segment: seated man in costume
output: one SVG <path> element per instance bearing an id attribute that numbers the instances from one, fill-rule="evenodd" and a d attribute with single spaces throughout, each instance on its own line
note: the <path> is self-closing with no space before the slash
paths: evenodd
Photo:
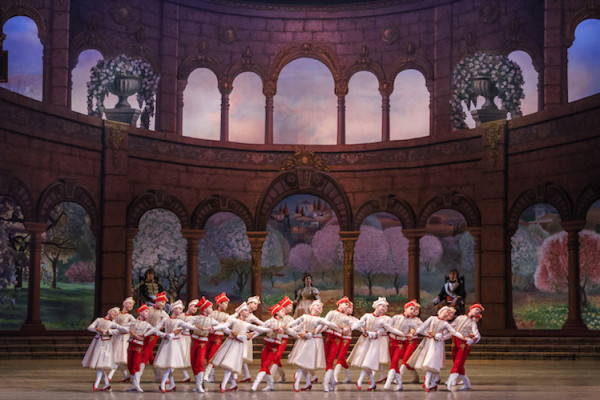
<path id="1" fill-rule="evenodd" d="M 436 307 L 436 312 L 444 306 L 449 306 L 456 309 L 456 315 L 461 315 L 465 313 L 465 302 L 466 294 L 464 281 L 464 277 L 459 275 L 457 269 L 452 269 L 446 277 L 445 282 L 440 292 L 437 297 L 433 299 L 433 302 Z"/>

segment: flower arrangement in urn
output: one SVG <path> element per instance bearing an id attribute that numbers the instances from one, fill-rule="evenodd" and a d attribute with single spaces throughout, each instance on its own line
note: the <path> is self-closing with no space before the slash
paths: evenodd
<path id="1" fill-rule="evenodd" d="M 141 117 L 141 127 L 148 129 L 150 118 L 154 116 L 155 96 L 160 76 L 154 72 L 150 64 L 142 60 L 121 55 L 111 60 L 100 60 L 91 70 L 90 80 L 87 84 L 88 92 L 87 102 L 89 115 L 101 116 L 105 110 L 104 101 L 110 92 L 118 96 L 119 100 L 115 108 L 130 108 L 127 97 L 136 93 L 139 106 L 142 110 Z"/>
<path id="2" fill-rule="evenodd" d="M 499 97 L 505 110 L 510 113 L 513 118 L 521 115 L 521 101 L 525 96 L 523 90 L 524 81 L 520 67 L 506 56 L 489 54 L 484 52 L 479 52 L 471 56 L 467 57 L 458 64 L 453 72 L 451 107 L 451 122 L 453 127 L 457 129 L 468 129 L 465 120 L 466 116 L 460 104 L 464 101 L 470 109 L 471 102 L 476 108 L 477 104 L 477 97 L 480 95 L 486 97 L 486 102 L 481 109 L 497 109 L 493 101 L 494 97 Z"/>

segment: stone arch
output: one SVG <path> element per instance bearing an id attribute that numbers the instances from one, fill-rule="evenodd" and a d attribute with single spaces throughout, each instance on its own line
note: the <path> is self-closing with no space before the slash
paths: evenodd
<path id="1" fill-rule="evenodd" d="M 226 80 L 224 76 L 223 70 L 218 61 L 213 58 L 200 55 L 192 55 L 187 57 L 183 60 L 179 66 L 178 71 L 178 79 L 186 81 L 188 80 L 189 76 L 195 69 L 202 68 L 206 68 L 212 71 L 216 76 L 220 86 Z"/>
<path id="2" fill-rule="evenodd" d="M 544 67 L 544 59 L 543 52 L 536 43 L 530 40 L 520 40 L 518 41 L 510 41 L 506 42 L 502 49 L 501 54 L 507 56 L 511 53 L 515 51 L 523 51 L 529 55 L 532 61 L 535 71 L 539 74 L 543 71 Z"/>
<path id="3" fill-rule="evenodd" d="M 257 64 L 251 63 L 245 63 L 242 61 L 238 61 L 231 66 L 227 75 L 227 82 L 229 88 L 233 88 L 233 83 L 237 77 L 239 75 L 245 72 L 252 72 L 256 74 L 260 78 L 264 88 L 268 73 L 266 69 L 262 66 Z"/>
<path id="4" fill-rule="evenodd" d="M 37 9 L 33 7 L 22 2 L 14 2 L 11 6 L 6 9 L 0 16 L 1 17 L 0 24 L 3 28 L 5 22 L 11 18 L 17 16 L 24 16 L 28 17 L 33 20 L 37 27 L 38 31 L 38 36 L 44 46 L 45 42 L 44 38 L 45 39 L 47 32 L 46 24 L 42 15 Z"/>
<path id="5" fill-rule="evenodd" d="M 257 230 L 266 230 L 267 223 L 270 213 L 279 202 L 290 195 L 304 193 L 312 194 L 320 197 L 327 201 L 332 207 L 337 217 L 341 231 L 347 231 L 351 229 L 352 225 L 352 213 L 349 200 L 345 192 L 339 183 L 330 175 L 324 172 L 311 169 L 299 169 L 301 168 L 283 172 L 277 176 L 265 190 L 262 194 L 258 203 L 257 209 L 255 226 Z"/>
<path id="6" fill-rule="evenodd" d="M 575 13 L 569 22 L 567 27 L 566 36 L 566 48 L 570 47 L 573 43 L 575 39 L 575 31 L 578 25 L 582 22 L 587 19 L 600 19 L 600 6 L 593 4 Z"/>
<path id="7" fill-rule="evenodd" d="M 374 213 L 381 212 L 386 212 L 395 215 L 400 219 L 403 229 L 411 229 L 415 227 L 415 215 L 411 207 L 407 202 L 392 195 L 383 195 L 378 199 L 373 199 L 366 202 L 359 208 L 353 220 L 353 230 L 358 231 L 365 218 Z"/>
<path id="8" fill-rule="evenodd" d="M 96 235 L 100 230 L 100 217 L 98 209 L 92 196 L 86 188 L 76 184 L 76 180 L 72 178 L 64 178 L 46 188 L 39 199 L 37 215 L 38 215 L 38 222 L 47 222 L 53 209 L 62 202 L 73 202 L 82 206 L 86 211 L 90 218 L 90 223 L 92 231 Z"/>
<path id="9" fill-rule="evenodd" d="M 192 217 L 192 229 L 204 229 L 204 227 L 209 218 L 213 215 L 220 212 L 229 212 L 234 214 L 241 218 L 249 231 L 254 229 L 253 218 L 249 209 L 240 201 L 221 195 L 213 195 L 212 197 L 204 200 L 197 207 Z"/>
<path id="10" fill-rule="evenodd" d="M 593 203 L 600 199 L 600 181 L 592 181 L 585 186 L 578 199 L 573 216 L 574 220 L 585 220 L 588 212 Z"/>
<path id="11" fill-rule="evenodd" d="M 385 87 L 387 87 L 385 73 L 382 67 L 377 63 L 373 62 L 369 59 L 363 59 L 361 58 L 346 70 L 344 76 L 343 80 L 340 84 L 338 89 L 338 85 L 336 85 L 336 95 L 347 95 L 348 91 L 349 83 L 352 77 L 357 73 L 363 71 L 371 72 L 377 79 L 379 83 L 380 90 Z"/>
<path id="12" fill-rule="evenodd" d="M 190 216 L 183 202 L 176 196 L 165 194 L 165 192 L 161 190 L 152 190 L 144 194 L 137 196 L 127 209 L 127 228 L 138 228 L 140 219 L 147 211 L 158 208 L 162 208 L 173 212 L 178 218 L 181 224 L 183 230 L 190 228 Z"/>
<path id="13" fill-rule="evenodd" d="M 327 44 L 320 42 L 316 42 L 308 43 L 289 43 L 280 50 L 275 57 L 270 70 L 268 79 L 276 86 L 276 82 L 281 71 L 286 65 L 295 60 L 301 58 L 311 58 L 321 62 L 328 68 L 332 75 L 334 82 L 336 88 L 339 84 L 342 76 L 340 63 L 336 54 Z"/>
<path id="14" fill-rule="evenodd" d="M 83 32 L 76 35 L 76 36 L 70 44 L 69 51 L 69 57 L 70 61 L 69 65 L 71 70 L 76 66 L 79 56 L 83 51 L 93 49 L 99 51 L 104 59 L 110 58 L 113 51 L 107 41 L 96 33 Z"/>
<path id="15" fill-rule="evenodd" d="M 160 66 L 160 61 L 157 55 L 149 48 L 145 46 L 139 46 L 133 45 L 125 48 L 124 54 L 134 59 L 138 58 L 144 60 L 150 64 L 154 72 L 157 73 L 161 70 Z M 114 55 L 115 57 L 118 55 Z"/>
<path id="16" fill-rule="evenodd" d="M 399 59 L 394 65 L 390 74 L 389 93 L 393 92 L 394 81 L 399 73 L 405 70 L 414 69 L 420 72 L 425 78 L 427 88 L 430 93 L 432 92 L 434 73 L 433 65 L 426 59 L 419 56 L 412 56 Z"/>
<path id="17" fill-rule="evenodd" d="M 465 195 L 457 192 L 449 192 L 436 197 L 428 202 L 422 210 L 417 221 L 417 228 L 425 228 L 428 220 L 435 212 L 444 209 L 452 209 L 461 213 L 466 219 L 468 227 L 474 227 L 481 226 L 481 214 L 476 204 L 472 199 Z"/>
<path id="18" fill-rule="evenodd" d="M 538 185 L 536 188 L 531 188 L 524 191 L 515 199 L 510 209 L 508 217 L 508 226 L 509 232 L 515 232 L 518 227 L 519 219 L 522 213 L 530 206 L 537 203 L 547 203 L 555 207 L 558 211 L 562 221 L 567 221 L 571 219 L 572 211 L 572 202 L 566 191 L 558 185 L 549 182 L 547 183 Z"/>
<path id="19" fill-rule="evenodd" d="M 9 171 L 0 171 L 0 195 L 11 198 L 21 209 L 25 221 L 35 221 L 36 214 L 33 196 L 30 190 L 24 182 L 15 176 Z"/>

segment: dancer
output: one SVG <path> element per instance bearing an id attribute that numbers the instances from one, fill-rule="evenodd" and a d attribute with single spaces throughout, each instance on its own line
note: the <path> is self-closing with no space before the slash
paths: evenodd
<path id="1" fill-rule="evenodd" d="M 363 333 L 358 340 L 349 358 L 351 365 L 361 368 L 360 374 L 356 384 L 358 390 L 362 390 L 362 383 L 365 376 L 368 375 L 370 382 L 369 391 L 376 389 L 375 372 L 379 370 L 381 357 L 380 354 L 381 350 L 380 335 L 384 330 L 380 326 L 383 321 L 382 317 L 385 313 L 389 304 L 385 297 L 379 297 L 372 305 L 374 312 L 365 314 L 361 317 L 359 321 L 353 325 L 352 330 L 360 329 Z"/>
<path id="2" fill-rule="evenodd" d="M 224 324 L 231 315 L 226 312 L 230 302 L 229 298 L 226 296 L 225 292 L 223 292 L 214 298 L 217 305 L 217 310 L 213 311 L 211 315 L 219 324 Z M 207 359 L 211 361 L 215 354 L 223 342 L 224 338 L 224 334 L 221 330 L 209 333 L 209 348 L 207 351 Z M 205 382 L 214 382 L 214 371 L 212 362 L 209 362 L 205 372 Z"/>
<path id="3" fill-rule="evenodd" d="M 261 356 L 261 368 L 251 388 L 252 391 L 256 391 L 263 378 L 266 377 L 267 385 L 262 391 L 271 391 L 275 389 L 274 384 L 274 380 L 270 372 L 271 367 L 277 354 L 278 349 L 282 342 L 283 333 L 286 329 L 285 317 L 286 315 L 284 310 L 279 303 L 268 309 L 273 318 L 267 320 L 262 327 L 272 329 L 272 331 L 267 333 L 264 339 L 264 344 Z"/>
<path id="4" fill-rule="evenodd" d="M 180 338 L 180 333 L 184 328 L 193 329 L 193 326 L 188 324 L 179 317 L 183 311 L 184 306 L 181 300 L 178 300 L 171 305 L 171 317 L 163 320 L 155 327 L 149 332 L 163 337 L 154 361 L 154 367 L 163 371 L 159 389 L 163 393 L 176 390 L 176 385 L 173 375 L 174 369 L 185 368 L 185 357 Z M 168 380 L 169 388 L 165 387 Z"/>
<path id="5" fill-rule="evenodd" d="M 127 366 L 131 379 L 132 386 L 126 391 L 131 391 L 144 392 L 140 386 L 140 382 L 143 371 L 143 366 L 142 361 L 145 336 L 153 327 L 146 321 L 150 311 L 147 305 L 144 304 L 137 309 L 138 319 L 134 320 L 128 327 L 129 337 L 129 342 L 127 352 Z"/>
<path id="6" fill-rule="evenodd" d="M 337 328 L 337 325 L 320 317 L 323 309 L 323 303 L 319 300 L 314 300 L 309 309 L 310 313 L 302 315 L 287 326 L 288 332 L 301 340 L 296 340 L 292 350 L 288 358 L 288 363 L 292 364 L 298 367 L 295 378 L 294 389 L 297 392 L 301 390 L 309 390 L 312 388 L 311 376 L 314 375 L 314 370 L 325 368 L 325 358 L 324 347 L 321 332 L 326 327 Z M 301 389 L 299 386 L 303 376 L 306 381 L 306 385 Z M 294 327 L 298 327 L 300 334 L 294 331 Z"/>
<path id="7" fill-rule="evenodd" d="M 333 378 L 334 364 L 339 354 L 342 340 L 342 336 L 351 334 L 351 330 L 349 326 L 344 326 L 344 322 L 348 319 L 346 312 L 351 303 L 347 296 L 345 296 L 337 301 L 337 309 L 331 311 L 326 315 L 325 319 L 337 325 L 335 328 L 328 328 L 324 334 L 324 349 L 326 360 L 326 372 L 323 381 L 323 387 L 325 392 L 335 389 L 335 382 Z"/>
<path id="8" fill-rule="evenodd" d="M 241 383 L 250 382 L 252 378 L 249 372 L 248 364 L 252 363 L 253 359 L 253 342 L 251 337 L 250 339 L 244 342 L 244 360 L 242 368 L 244 375 L 243 379 L 239 381 Z M 244 321 L 257 325 L 261 326 L 265 323 L 252 313 L 257 310 L 261 302 L 259 296 L 255 296 L 248 298 L 247 303 L 250 312 L 248 316 Z"/>
<path id="9" fill-rule="evenodd" d="M 117 333 L 119 325 L 113 321 L 120 311 L 119 307 L 114 307 L 109 310 L 104 318 L 98 318 L 88 326 L 88 330 L 96 334 L 91 343 L 82 361 L 82 367 L 96 369 L 96 379 L 93 385 L 93 391 L 99 391 L 98 386 L 102 378 L 104 378 L 104 387 L 99 390 L 106 391 L 111 391 L 110 381 L 107 374 L 111 370 L 116 367 L 113 355 L 113 346 L 111 340 L 111 336 Z"/>
<path id="10" fill-rule="evenodd" d="M 281 359 L 286 348 L 289 340 L 289 335 L 286 330 L 282 333 L 281 342 L 274 357 L 273 363 L 270 370 L 270 374 L 274 377 L 276 372 L 280 376 L 276 381 L 276 383 L 284 382 L 286 378 L 285 373 L 281 364 Z M 277 303 L 282 307 L 284 314 L 282 320 L 286 326 L 293 322 L 294 318 L 292 317 L 293 307 L 293 303 L 289 297 L 286 296 Z"/>
<path id="11" fill-rule="evenodd" d="M 165 307 L 167 300 L 166 292 L 161 292 L 156 295 L 155 300 L 155 304 L 149 308 L 148 316 L 146 320 L 152 327 L 156 327 L 164 320 L 169 318 L 169 315 L 162 309 Z M 143 349 L 144 352 L 142 357 L 141 368 L 143 374 L 145 367 L 148 363 L 153 364 L 154 360 L 154 355 L 153 351 L 159 337 L 158 335 L 154 334 L 152 335 L 146 336 Z M 160 379 L 159 370 L 155 369 L 155 382 Z"/>
<path id="12" fill-rule="evenodd" d="M 130 382 L 130 376 L 127 367 L 127 352 L 129 336 L 129 331 L 119 332 L 112 337 L 113 350 L 114 360 L 117 368 L 111 370 L 108 376 L 109 382 L 113 377 L 118 368 L 123 371 L 124 377 L 120 382 Z M 135 302 L 132 297 L 128 297 L 123 302 L 123 306 L 119 313 L 113 321 L 121 326 L 129 326 L 135 319 L 135 317 L 129 313 L 133 308 Z"/>
<path id="13" fill-rule="evenodd" d="M 237 318 L 231 317 L 225 322 L 214 327 L 215 330 L 222 330 L 230 336 L 226 339 L 217 351 L 212 359 L 212 364 L 216 367 L 222 367 L 224 370 L 224 377 L 220 387 L 221 392 L 237 390 L 237 384 L 233 377 L 233 373 L 239 374 L 242 370 L 244 347 L 244 342 L 254 335 L 251 331 L 261 333 L 271 332 L 271 329 L 251 324 L 245 320 L 248 316 L 250 312 L 247 303 L 243 302 L 235 311 L 239 317 Z M 231 382 L 231 387 L 227 389 L 228 382 Z"/>
<path id="14" fill-rule="evenodd" d="M 383 325 L 386 330 L 390 333 L 390 353 L 391 363 L 384 389 L 389 390 L 393 381 L 396 380 L 396 384 L 395 391 L 402 390 L 402 375 L 406 369 L 404 360 L 408 361 L 417 344 L 417 338 L 413 336 L 414 332 L 421 326 L 422 322 L 417 316 L 419 312 L 420 306 L 414 299 L 404 305 L 404 313 L 396 315 L 391 318 L 390 322 Z M 398 366 L 401 361 L 404 368 Z"/>
<path id="15" fill-rule="evenodd" d="M 296 299 L 294 300 L 295 310 L 293 316 L 295 319 L 302 315 L 309 313 L 309 308 L 314 300 L 321 300 L 319 291 L 316 287 L 312 286 L 313 279 L 311 274 L 307 273 L 303 276 L 304 287 L 297 290 L 296 295 Z"/>
<path id="16" fill-rule="evenodd" d="M 451 374 L 447 381 L 447 387 L 450 392 L 456 389 L 457 380 L 461 379 L 463 383 L 463 387 L 457 390 L 469 390 L 471 387 L 470 381 L 465 372 L 464 365 L 474 343 L 478 343 L 482 339 L 477 326 L 477 322 L 481 319 L 484 309 L 481 304 L 473 304 L 469 309 L 468 314 L 459 316 L 453 321 L 452 325 L 456 331 L 462 334 L 467 340 L 465 341 L 456 337 L 453 338 L 452 356 L 453 362 L 453 366 L 451 370 Z"/>
<path id="17" fill-rule="evenodd" d="M 214 332 L 214 326 L 219 325 L 215 319 L 211 317 L 212 311 L 212 303 L 203 297 L 197 303 L 199 315 L 193 318 L 189 323 L 193 325 L 196 329 L 191 330 L 191 335 L 192 345 L 190 351 L 192 369 L 195 377 L 195 382 L 196 386 L 194 392 L 204 393 L 203 383 L 205 372 L 205 360 L 207 356 L 209 348 L 209 342 L 208 337 L 210 332 Z"/>
<path id="18" fill-rule="evenodd" d="M 191 335 L 189 329 L 184 328 L 180 335 L 181 345 L 184 352 L 185 367 L 182 370 L 183 378 L 179 383 L 187 383 L 191 381 L 191 379 L 186 369 L 187 368 L 191 367 L 191 359 L 190 355 L 191 341 Z M 198 299 L 194 299 L 188 303 L 188 307 L 186 312 L 181 314 L 179 318 L 188 323 L 189 323 L 194 319 L 198 309 L 196 307 L 199 301 Z"/>
<path id="19" fill-rule="evenodd" d="M 455 330 L 448 321 L 454 317 L 455 309 L 448 306 L 444 306 L 438 311 L 438 315 L 429 317 L 417 330 L 414 334 L 426 336 L 425 338 L 419 345 L 409 360 L 408 365 L 414 368 L 426 371 L 424 387 L 427 392 L 437 390 L 437 384 L 439 377 L 440 370 L 444 368 L 445 362 L 445 354 L 444 341 L 447 335 L 452 335 L 465 340 L 464 336 Z"/>
<path id="20" fill-rule="evenodd" d="M 349 302 L 345 311 L 347 318 L 346 320 L 342 321 L 342 327 L 348 328 L 348 331 L 343 331 L 336 366 L 334 370 L 333 377 L 335 383 L 347 383 L 351 382 L 351 373 L 346 358 L 352 339 L 352 327 L 359 321 L 356 317 L 352 316 L 353 310 L 353 303 Z M 341 369 L 345 369 L 345 377 L 343 381 L 339 382 L 338 376 Z"/>

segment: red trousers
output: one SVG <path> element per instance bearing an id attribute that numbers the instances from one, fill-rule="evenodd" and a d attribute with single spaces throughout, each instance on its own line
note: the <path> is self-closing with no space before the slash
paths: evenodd
<path id="1" fill-rule="evenodd" d="M 419 339 L 415 338 L 413 339 L 408 339 L 404 341 L 403 345 L 405 348 L 402 359 L 402 365 L 404 365 L 410 370 L 415 369 L 407 365 L 407 363 L 410 358 L 417 347 L 418 345 L 418 340 Z"/>
<path id="2" fill-rule="evenodd" d="M 207 357 L 209 361 L 210 362 L 217 351 L 223 342 L 224 338 L 224 335 L 219 335 L 209 334 L 209 346 L 207 350 Z"/>
<path id="3" fill-rule="evenodd" d="M 156 335 L 150 335 L 152 336 L 147 336 L 144 340 L 143 354 L 141 363 L 147 364 L 153 364 L 154 360 L 154 355 L 153 351 L 159 337 Z"/>
<path id="4" fill-rule="evenodd" d="M 467 342 L 455 337 L 453 337 L 452 357 L 453 361 L 453 366 L 450 373 L 457 373 L 461 375 L 465 375 L 465 370 L 464 365 L 469 354 L 471 350 L 471 346 L 468 345 Z"/>
<path id="5" fill-rule="evenodd" d="M 325 337 L 325 342 L 324 346 L 326 361 L 326 370 L 333 369 L 336 358 L 339 354 L 342 338 L 335 335 L 329 333 L 325 333 L 326 339 Z"/>
<path id="6" fill-rule="evenodd" d="M 270 368 L 274 361 L 277 355 L 280 345 L 280 344 L 273 342 L 268 341 L 264 341 L 263 349 L 261 355 L 261 365 L 260 372 L 266 372 L 267 375 L 270 375 Z"/>
<path id="7" fill-rule="evenodd" d="M 133 375 L 140 370 L 140 365 L 142 361 L 142 357 L 144 350 L 143 346 L 133 342 L 129 342 L 127 356 L 127 367 L 130 374 Z"/>
<path id="8" fill-rule="evenodd" d="M 338 352 L 337 364 L 339 364 L 345 369 L 349 369 L 349 365 L 347 364 L 346 357 L 348 351 L 351 343 L 351 338 L 342 338 L 340 344 Z"/>
<path id="9" fill-rule="evenodd" d="M 204 371 L 206 354 L 207 350 L 209 346 L 209 342 L 196 339 L 192 337 L 192 342 L 190 350 L 190 354 L 192 370 L 194 375 Z"/>
<path id="10" fill-rule="evenodd" d="M 281 359 L 286 348 L 289 339 L 290 338 L 286 337 L 282 339 L 281 343 L 278 348 L 273 361 L 273 364 L 275 364 L 279 367 L 282 367 L 281 363 Z"/>

